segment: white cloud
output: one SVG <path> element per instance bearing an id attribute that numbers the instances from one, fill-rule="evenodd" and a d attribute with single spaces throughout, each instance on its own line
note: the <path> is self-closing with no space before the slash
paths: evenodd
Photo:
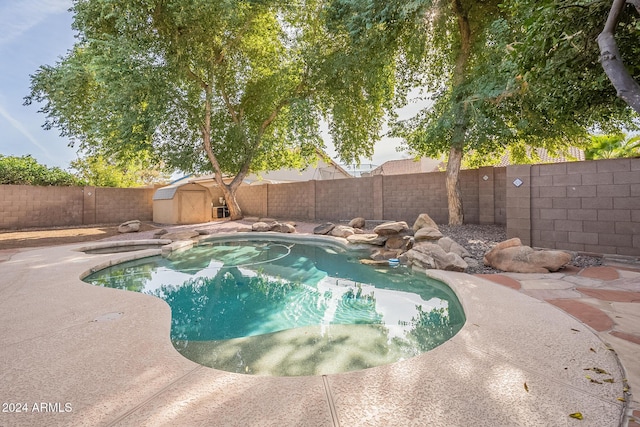
<path id="1" fill-rule="evenodd" d="M 0 104 L 0 117 L 2 117 L 15 129 L 20 133 L 25 136 L 26 139 L 38 148 L 49 158 L 51 158 L 50 154 L 47 150 L 29 131 L 20 121 L 16 119 Z"/>
<path id="2" fill-rule="evenodd" d="M 71 0 L 23 0 L 19 1 L 10 1 L 0 6 L 0 28 L 2 28 L 0 35 L 0 46 L 8 44 L 33 27 L 37 25 L 50 15 L 65 12 L 72 6 Z"/>

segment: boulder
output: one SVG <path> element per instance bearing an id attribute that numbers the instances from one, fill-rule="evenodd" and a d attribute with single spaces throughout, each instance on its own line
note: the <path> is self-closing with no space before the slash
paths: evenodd
<path id="1" fill-rule="evenodd" d="M 412 228 L 416 232 L 422 228 L 428 226 L 433 228 L 438 229 L 438 227 L 436 223 L 432 220 L 428 214 L 424 213 L 420 214 L 414 223 Z"/>
<path id="2" fill-rule="evenodd" d="M 265 222 L 260 221 L 255 223 L 252 226 L 252 231 L 257 232 L 264 232 L 271 231 L 272 225 Z"/>
<path id="3" fill-rule="evenodd" d="M 500 243 L 486 253 L 483 260 L 484 264 L 500 270 L 508 272 L 527 273 L 545 273 L 557 271 L 570 262 L 572 258 L 570 254 L 564 251 L 552 250 L 535 250 L 528 246 L 521 245 L 520 240 L 515 238 Z"/>
<path id="4" fill-rule="evenodd" d="M 435 260 L 427 253 L 418 250 L 415 248 L 408 251 L 400 257 L 402 263 L 406 258 L 406 263 L 424 269 L 436 269 Z"/>
<path id="5" fill-rule="evenodd" d="M 412 249 L 413 250 L 429 255 L 434 261 L 435 267 L 437 269 L 449 271 L 456 271 L 463 272 L 468 266 L 466 262 L 458 255 L 454 253 L 449 253 L 437 244 L 433 243 L 422 243 Z"/>
<path id="6" fill-rule="evenodd" d="M 354 235 L 355 233 L 354 229 L 352 227 L 341 225 L 337 225 L 332 229 L 330 233 L 332 236 L 346 238 L 349 236 Z"/>
<path id="7" fill-rule="evenodd" d="M 389 250 L 402 250 L 404 251 L 408 249 L 408 246 L 412 238 L 409 236 L 391 235 L 393 236 L 389 236 L 385 244 L 385 248 Z"/>
<path id="8" fill-rule="evenodd" d="M 437 241 L 443 237 L 442 233 L 436 228 L 428 226 L 424 226 L 415 233 L 414 238 L 416 242 L 423 241 Z"/>
<path id="9" fill-rule="evenodd" d="M 373 231 L 377 234 L 383 236 L 388 236 L 392 235 L 397 234 L 408 228 L 407 223 L 403 221 L 397 222 L 389 222 L 381 224 L 375 227 Z"/>
<path id="10" fill-rule="evenodd" d="M 387 250 L 381 249 L 373 252 L 370 257 L 373 260 L 387 260 L 391 259 L 396 258 L 403 252 L 399 250 Z"/>
<path id="11" fill-rule="evenodd" d="M 354 244 L 366 244 L 380 246 L 384 245 L 387 239 L 387 236 L 380 236 L 376 234 L 370 233 L 360 234 L 356 234 L 348 236 L 347 237 L 348 242 Z"/>
<path id="12" fill-rule="evenodd" d="M 296 231 L 295 228 L 292 224 L 286 223 L 277 223 L 271 226 L 271 231 L 273 231 L 281 233 L 293 233 Z"/>
<path id="13" fill-rule="evenodd" d="M 335 226 L 336 225 L 330 222 L 326 222 L 328 223 L 325 223 L 315 227 L 313 231 L 315 233 L 313 234 L 325 235 L 329 233 L 334 229 Z"/>
<path id="14" fill-rule="evenodd" d="M 445 250 L 445 252 L 452 252 L 458 254 L 462 258 L 471 258 L 471 254 L 462 246 L 449 237 L 443 237 L 437 241 L 437 244 Z"/>
<path id="15" fill-rule="evenodd" d="M 365 222 L 366 224 L 365 218 L 361 217 L 358 217 L 351 220 L 348 225 L 353 228 L 358 229 L 364 229 L 365 227 Z"/>
<path id="16" fill-rule="evenodd" d="M 123 233 L 137 232 L 140 230 L 140 226 L 141 222 L 138 220 L 132 220 L 122 223 L 118 228 L 118 232 Z"/>

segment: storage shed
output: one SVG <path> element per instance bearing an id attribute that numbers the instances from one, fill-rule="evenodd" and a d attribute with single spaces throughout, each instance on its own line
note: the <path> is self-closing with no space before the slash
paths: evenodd
<path id="1" fill-rule="evenodd" d="M 213 219 L 213 211 L 214 191 L 216 194 L 216 202 L 218 200 L 217 193 L 221 191 L 211 183 L 200 183 L 182 180 L 165 187 L 159 188 L 155 193 L 153 197 L 153 221 L 157 223 L 166 224 L 191 224 L 208 222 Z"/>

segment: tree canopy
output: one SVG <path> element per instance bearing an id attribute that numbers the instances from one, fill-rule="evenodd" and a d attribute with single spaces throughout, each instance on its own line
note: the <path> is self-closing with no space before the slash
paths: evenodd
<path id="1" fill-rule="evenodd" d="M 376 78 L 379 74 L 357 69 L 345 36 L 334 32 L 330 38 L 323 20 L 323 3 L 312 0 L 291 2 L 230 0 L 213 2 L 202 0 L 111 0 L 76 0 L 72 9 L 78 41 L 71 52 L 54 66 L 42 66 L 32 78 L 32 91 L 26 102 L 44 102 L 41 111 L 47 115 L 46 127 L 56 128 L 79 143 L 81 149 L 126 159 L 143 153 L 184 171 L 213 171 L 227 201 L 232 218 L 240 218 L 242 213 L 235 200 L 235 192 L 247 172 L 303 165 L 315 159 L 318 147 L 323 146 L 319 131 L 320 118 L 328 118 L 334 142 L 343 159 L 352 160 L 361 154 L 370 155 L 381 125 L 386 101 L 390 98 L 390 83 Z M 230 182 L 223 181 L 224 176 L 232 177 Z"/>
<path id="2" fill-rule="evenodd" d="M 92 186 L 103 187 L 116 187 L 120 188 L 131 187 L 135 187 L 160 183 L 165 183 L 169 181 L 170 175 L 157 168 L 140 158 L 136 159 L 133 158 L 126 161 L 118 161 L 100 154 L 92 155 L 81 157 L 71 162 L 70 166 L 83 181 Z"/>
<path id="3" fill-rule="evenodd" d="M 326 119 L 340 157 L 349 163 L 371 155 L 386 113 L 393 117 L 393 108 L 404 105 L 408 91 L 419 87 L 433 102 L 412 120 L 394 123 L 393 134 L 404 138 L 406 148 L 415 155 L 447 156 L 447 185 L 450 224 L 460 224 L 464 221 L 458 178 L 464 155 L 483 159 L 508 148 L 514 158 L 523 157 L 531 145 L 557 152 L 570 145 L 588 144 L 590 131 L 614 133 L 633 128 L 637 116 L 614 86 L 600 64 L 618 71 L 622 61 L 631 80 L 640 81 L 638 2 L 589 0 L 422 0 L 404 2 L 377 0 L 221 0 L 74 0 L 73 14 L 79 42 L 54 66 L 42 66 L 32 78 L 32 91 L 26 102 L 42 101 L 47 125 L 78 141 L 82 150 L 122 161 L 144 155 L 152 163 L 165 158 L 167 165 L 187 171 L 213 171 L 234 219 L 243 216 L 234 194 L 247 172 L 305 165 L 323 145 L 319 130 L 320 119 Z M 596 41 L 615 35 L 615 47 L 608 38 L 605 48 Z M 618 61 L 612 68 L 607 65 L 614 56 Z"/>

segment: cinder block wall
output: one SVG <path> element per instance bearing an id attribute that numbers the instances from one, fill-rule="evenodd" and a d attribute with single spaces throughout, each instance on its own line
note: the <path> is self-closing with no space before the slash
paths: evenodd
<path id="1" fill-rule="evenodd" d="M 640 255 L 640 159 L 614 159 L 605 160 L 531 166 L 531 240 L 533 246 L 599 253 L 615 254 L 636 256 Z"/>
<path id="2" fill-rule="evenodd" d="M 156 189 L 150 188 L 94 188 L 95 192 L 95 220 L 90 220 L 84 223 L 117 223 L 130 220 L 151 221 L 153 218 L 153 195 Z"/>
<path id="3" fill-rule="evenodd" d="M 445 175 L 442 171 L 433 173 L 427 173 L 383 176 L 383 188 L 384 218 L 379 219 L 403 220 L 412 225 L 420 213 L 428 213 L 436 223 L 446 223 L 448 219 L 448 211 L 445 184 Z"/>
<path id="4" fill-rule="evenodd" d="M 374 177 L 366 177 L 364 178 L 358 178 L 321 181 L 316 181 L 315 188 L 315 216 L 316 220 L 349 220 L 356 217 L 363 217 L 369 219 L 382 219 L 374 216 Z"/>
<path id="5" fill-rule="evenodd" d="M 0 185 L 0 201 L 2 214 L 0 218 L 0 229 L 13 229 L 35 227 L 66 226 L 82 225 L 83 221 L 82 207 L 83 203 L 83 187 L 49 187 L 18 185 Z"/>
<path id="6" fill-rule="evenodd" d="M 315 216 L 315 203 L 316 181 L 307 181 L 303 182 L 289 183 L 277 185 L 267 184 L 268 188 L 267 213 L 269 217 L 298 219 L 305 220 L 312 220 Z"/>
<path id="7" fill-rule="evenodd" d="M 240 186 L 237 192 L 236 198 L 245 216 L 258 217 L 268 217 L 267 208 L 268 187 L 267 183 L 262 185 L 248 186 Z"/>
<path id="8" fill-rule="evenodd" d="M 139 189 L 116 189 L 112 188 L 45 186 L 9 185 L 0 185 L 0 229 L 12 229 L 65 226 L 76 226 L 100 223 L 116 223 L 134 219 L 147 221 L 152 219 L 152 198 L 154 190 L 149 188 Z"/>

